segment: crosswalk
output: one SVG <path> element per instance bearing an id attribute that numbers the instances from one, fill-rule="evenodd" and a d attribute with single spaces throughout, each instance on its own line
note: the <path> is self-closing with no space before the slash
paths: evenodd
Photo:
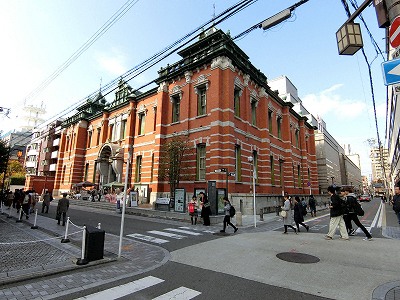
<path id="1" fill-rule="evenodd" d="M 177 228 L 166 228 L 162 230 L 154 230 L 146 231 L 146 234 L 137 233 L 127 234 L 127 237 L 156 244 L 164 244 L 169 242 L 172 240 L 179 240 L 190 237 L 196 236 L 200 236 L 204 234 L 211 234 L 215 232 L 215 231 L 205 229 L 201 229 L 197 227 L 181 227 Z"/>
<path id="2" fill-rule="evenodd" d="M 132 295 L 138 292 L 152 287 L 164 282 L 165 280 L 152 276 L 148 276 L 143 278 L 121 285 L 102 291 L 89 295 L 82 297 L 74 299 L 77 300 L 91 300 L 102 299 L 113 300 L 130 295 Z M 182 286 L 152 299 L 155 300 L 165 300 L 169 299 L 184 300 L 189 300 L 201 294 L 201 292 L 188 288 Z"/>

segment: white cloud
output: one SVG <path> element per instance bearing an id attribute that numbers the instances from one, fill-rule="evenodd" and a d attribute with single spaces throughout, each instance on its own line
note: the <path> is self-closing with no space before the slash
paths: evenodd
<path id="1" fill-rule="evenodd" d="M 119 76 L 123 74 L 123 73 L 127 71 L 126 62 L 126 56 L 120 51 L 116 48 L 112 48 L 110 52 L 106 53 L 98 53 L 95 57 L 96 60 L 99 65 L 113 76 Z"/>
<path id="2" fill-rule="evenodd" d="M 355 100 L 345 99 L 340 95 L 339 91 L 343 84 L 336 84 L 328 88 L 315 94 L 309 94 L 302 97 L 302 101 L 304 106 L 315 116 L 319 115 L 323 118 L 329 114 L 334 116 L 339 119 L 345 119 L 351 117 L 358 117 L 366 112 L 366 106 L 364 102 Z"/>

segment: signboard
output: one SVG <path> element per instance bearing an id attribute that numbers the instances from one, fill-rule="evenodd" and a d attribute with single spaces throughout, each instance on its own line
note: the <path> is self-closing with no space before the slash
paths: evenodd
<path id="1" fill-rule="evenodd" d="M 400 16 L 397 16 L 393 21 L 389 29 L 389 39 L 390 43 L 393 48 L 398 48 L 396 47 L 400 46 Z"/>
<path id="2" fill-rule="evenodd" d="M 163 198 L 157 198 L 156 200 L 156 204 L 169 205 L 170 201 L 170 198 L 165 197 Z"/>
<path id="3" fill-rule="evenodd" d="M 400 83 L 400 58 L 392 60 L 382 63 L 382 68 L 384 80 L 384 84 L 387 85 L 392 85 L 398 83 Z"/>
<path id="4" fill-rule="evenodd" d="M 174 210 L 178 212 L 185 212 L 185 205 L 186 207 L 185 198 L 185 189 L 175 189 L 175 205 Z"/>
<path id="5" fill-rule="evenodd" d="M 131 191 L 129 195 L 129 202 L 131 207 L 135 207 L 138 206 L 138 193 L 135 191 Z"/>

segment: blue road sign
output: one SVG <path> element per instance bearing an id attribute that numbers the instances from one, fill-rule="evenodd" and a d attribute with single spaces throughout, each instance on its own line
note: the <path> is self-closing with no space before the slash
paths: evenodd
<path id="1" fill-rule="evenodd" d="M 382 68 L 384 80 L 384 83 L 386 86 L 395 84 L 400 83 L 400 58 L 399 58 L 397 59 L 396 59 L 385 62 L 382 63 Z"/>

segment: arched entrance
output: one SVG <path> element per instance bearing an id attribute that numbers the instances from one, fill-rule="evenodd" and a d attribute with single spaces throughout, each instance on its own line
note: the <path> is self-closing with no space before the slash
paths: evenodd
<path id="1" fill-rule="evenodd" d="M 97 167 L 96 168 L 100 176 L 100 184 L 101 186 L 108 183 L 116 181 L 117 182 L 121 182 L 122 177 L 123 161 L 123 149 L 117 145 L 111 144 L 104 144 L 100 150 L 96 162 Z"/>

